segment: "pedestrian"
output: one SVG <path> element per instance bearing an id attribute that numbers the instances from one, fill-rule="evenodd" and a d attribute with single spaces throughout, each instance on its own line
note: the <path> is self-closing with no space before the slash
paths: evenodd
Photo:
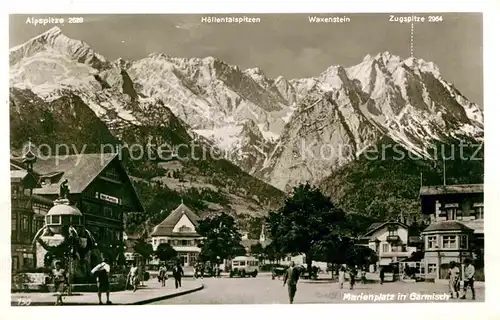
<path id="1" fill-rule="evenodd" d="M 356 267 L 354 265 L 349 268 L 350 282 L 350 290 L 353 290 L 354 288 L 355 280 L 357 273 Z"/>
<path id="2" fill-rule="evenodd" d="M 135 292 L 137 290 L 139 283 L 138 273 L 139 271 L 136 263 L 134 262 L 133 262 L 128 274 L 127 278 L 128 280 L 128 284 L 133 288 L 133 292 Z"/>
<path id="3" fill-rule="evenodd" d="M 106 300 L 107 298 L 106 304 L 112 304 L 109 297 L 110 296 L 109 285 L 109 280 L 110 266 L 106 262 L 106 260 L 103 256 L 101 259 L 101 263 L 92 269 L 91 274 L 96 275 L 98 292 L 99 305 L 103 305 L 101 296 L 104 291 L 106 294 Z"/>
<path id="4" fill-rule="evenodd" d="M 454 261 L 452 261 L 451 263 L 450 261 L 449 278 L 449 287 L 452 300 L 455 296 L 456 294 L 456 298 L 459 298 L 459 294 L 460 288 L 459 290 L 460 284 L 460 270 Z"/>
<path id="5" fill-rule="evenodd" d="M 380 270 L 380 275 L 379 273 L 380 279 L 380 283 L 382 286 L 384 282 L 384 278 L 385 274 L 384 271 L 385 271 L 383 267 L 381 265 Z"/>
<path id="6" fill-rule="evenodd" d="M 361 270 L 361 276 L 362 284 L 366 284 L 366 272 L 364 268 Z"/>
<path id="7" fill-rule="evenodd" d="M 167 269 L 164 263 L 160 268 L 159 270 L 159 274 L 158 276 L 161 283 L 163 287 L 166 285 L 166 281 L 168 277 L 167 274 Z"/>
<path id="8" fill-rule="evenodd" d="M 467 288 L 471 287 L 470 288 L 472 293 L 472 300 L 475 300 L 474 278 L 475 274 L 475 268 L 472 264 L 470 259 L 466 258 L 468 259 L 465 259 L 464 282 L 464 290 L 463 295 L 460 299 L 466 299 L 467 292 Z"/>
<path id="9" fill-rule="evenodd" d="M 339 271 L 339 288 L 342 289 L 343 289 L 343 285 L 345 280 L 345 274 L 346 270 L 344 266 L 342 266 Z"/>
<path id="10" fill-rule="evenodd" d="M 174 266 L 173 274 L 175 282 L 175 285 L 176 289 L 181 287 L 181 279 L 184 274 L 183 270 L 180 264 L 181 263 L 177 263 L 175 267 Z"/>
<path id="11" fill-rule="evenodd" d="M 62 305 L 63 303 L 62 297 L 64 290 L 64 285 L 67 284 L 67 277 L 64 269 L 61 268 L 61 262 L 57 260 L 54 264 L 55 266 L 53 270 L 52 271 L 52 275 L 54 286 L 54 290 L 56 293 L 56 301 L 55 305 Z"/>
<path id="12" fill-rule="evenodd" d="M 284 287 L 287 283 L 288 285 L 288 292 L 289 300 L 290 304 L 293 304 L 294 299 L 297 289 L 297 283 L 299 279 L 300 275 L 299 271 L 295 266 L 295 264 L 292 260 L 288 269 L 285 273 L 284 276 L 284 281 L 283 285 Z"/>

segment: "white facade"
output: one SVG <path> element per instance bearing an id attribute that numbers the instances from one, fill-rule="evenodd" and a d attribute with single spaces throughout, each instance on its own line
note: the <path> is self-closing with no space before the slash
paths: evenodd
<path id="1" fill-rule="evenodd" d="M 169 243 L 177 252 L 181 261 L 184 266 L 192 266 L 197 262 L 198 255 L 201 250 L 198 246 L 201 237 L 192 235 L 195 233 L 195 226 L 188 217 L 184 214 L 178 221 L 174 227 L 170 236 L 151 236 L 151 243 L 154 251 L 156 251 L 159 245 L 163 243 Z M 157 259 L 154 259 L 151 264 L 156 264 L 158 263 Z"/>
<path id="2" fill-rule="evenodd" d="M 411 254 L 418 249 L 415 247 L 408 247 L 408 228 L 398 223 L 387 223 L 370 232 L 367 236 L 369 236 L 368 247 L 376 253 L 379 259 L 378 265 L 385 266 L 394 263 L 411 256 Z"/>

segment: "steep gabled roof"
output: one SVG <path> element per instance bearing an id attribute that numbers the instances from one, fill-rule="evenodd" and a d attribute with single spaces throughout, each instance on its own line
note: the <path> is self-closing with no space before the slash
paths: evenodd
<path id="1" fill-rule="evenodd" d="M 62 173 L 60 181 L 64 181 L 64 179 L 68 179 L 71 193 L 75 194 L 80 193 L 115 159 L 118 154 L 81 154 L 77 155 L 70 155 L 46 157 L 37 159 L 33 166 L 34 172 L 39 176 L 55 176 Z M 59 194 L 59 183 L 54 183 L 49 185 L 45 185 L 39 188 L 33 189 L 34 193 L 41 194 Z M 12 158 L 11 161 L 20 165 L 20 158 Z"/>
<path id="2" fill-rule="evenodd" d="M 484 193 L 484 184 L 464 184 L 462 185 L 450 185 L 426 186 L 422 186 L 420 190 L 420 196 L 427 195 L 451 194 L 456 194 L 479 193 Z"/>
<path id="3" fill-rule="evenodd" d="M 49 177 L 53 178 L 60 175 L 59 180 L 47 185 L 42 185 L 38 188 L 33 189 L 33 194 L 48 195 L 57 195 L 59 192 L 60 182 L 68 179 L 71 194 L 77 194 L 82 193 L 109 164 L 117 158 L 117 153 L 98 153 L 94 154 L 86 154 L 43 157 L 38 158 L 34 164 L 33 169 L 37 176 L 42 177 Z M 127 174 L 124 174 L 130 184 L 139 207 L 141 211 L 145 211 L 135 189 Z M 21 158 L 17 157 L 11 157 L 11 163 L 17 166 L 22 166 Z M 122 166 L 121 162 L 118 161 L 119 165 Z"/>
<path id="4" fill-rule="evenodd" d="M 173 234 L 173 230 L 175 226 L 184 215 L 190 220 L 192 224 L 196 227 L 200 218 L 190 209 L 185 205 L 182 202 L 178 207 L 171 212 L 163 221 L 156 226 L 150 236 L 168 236 Z M 183 235 L 192 236 L 197 236 L 197 233 L 182 233 Z"/>
<path id="5" fill-rule="evenodd" d="M 362 238 L 367 237 L 368 237 L 374 233 L 376 231 L 390 224 L 396 224 L 406 229 L 408 229 L 408 227 L 407 225 L 400 222 L 393 221 L 390 221 L 381 223 L 380 222 L 374 223 L 369 227 L 366 233 Z"/>

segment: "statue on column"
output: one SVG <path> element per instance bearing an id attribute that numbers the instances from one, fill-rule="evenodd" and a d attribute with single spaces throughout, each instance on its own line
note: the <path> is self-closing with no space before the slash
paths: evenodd
<path id="1" fill-rule="evenodd" d="M 69 190 L 68 181 L 66 178 L 61 184 L 60 186 L 59 197 L 61 199 L 68 199 L 69 194 Z"/>

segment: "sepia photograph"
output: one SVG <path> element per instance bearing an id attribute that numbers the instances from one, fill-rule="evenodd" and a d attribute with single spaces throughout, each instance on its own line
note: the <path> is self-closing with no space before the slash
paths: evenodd
<path id="1" fill-rule="evenodd" d="M 36 306 L 289 304 L 470 303 L 485 302 L 484 178 L 483 12 L 330 13 L 144 14 L 10 14 L 9 18 L 9 89 L 11 304 L 14 309 Z"/>

